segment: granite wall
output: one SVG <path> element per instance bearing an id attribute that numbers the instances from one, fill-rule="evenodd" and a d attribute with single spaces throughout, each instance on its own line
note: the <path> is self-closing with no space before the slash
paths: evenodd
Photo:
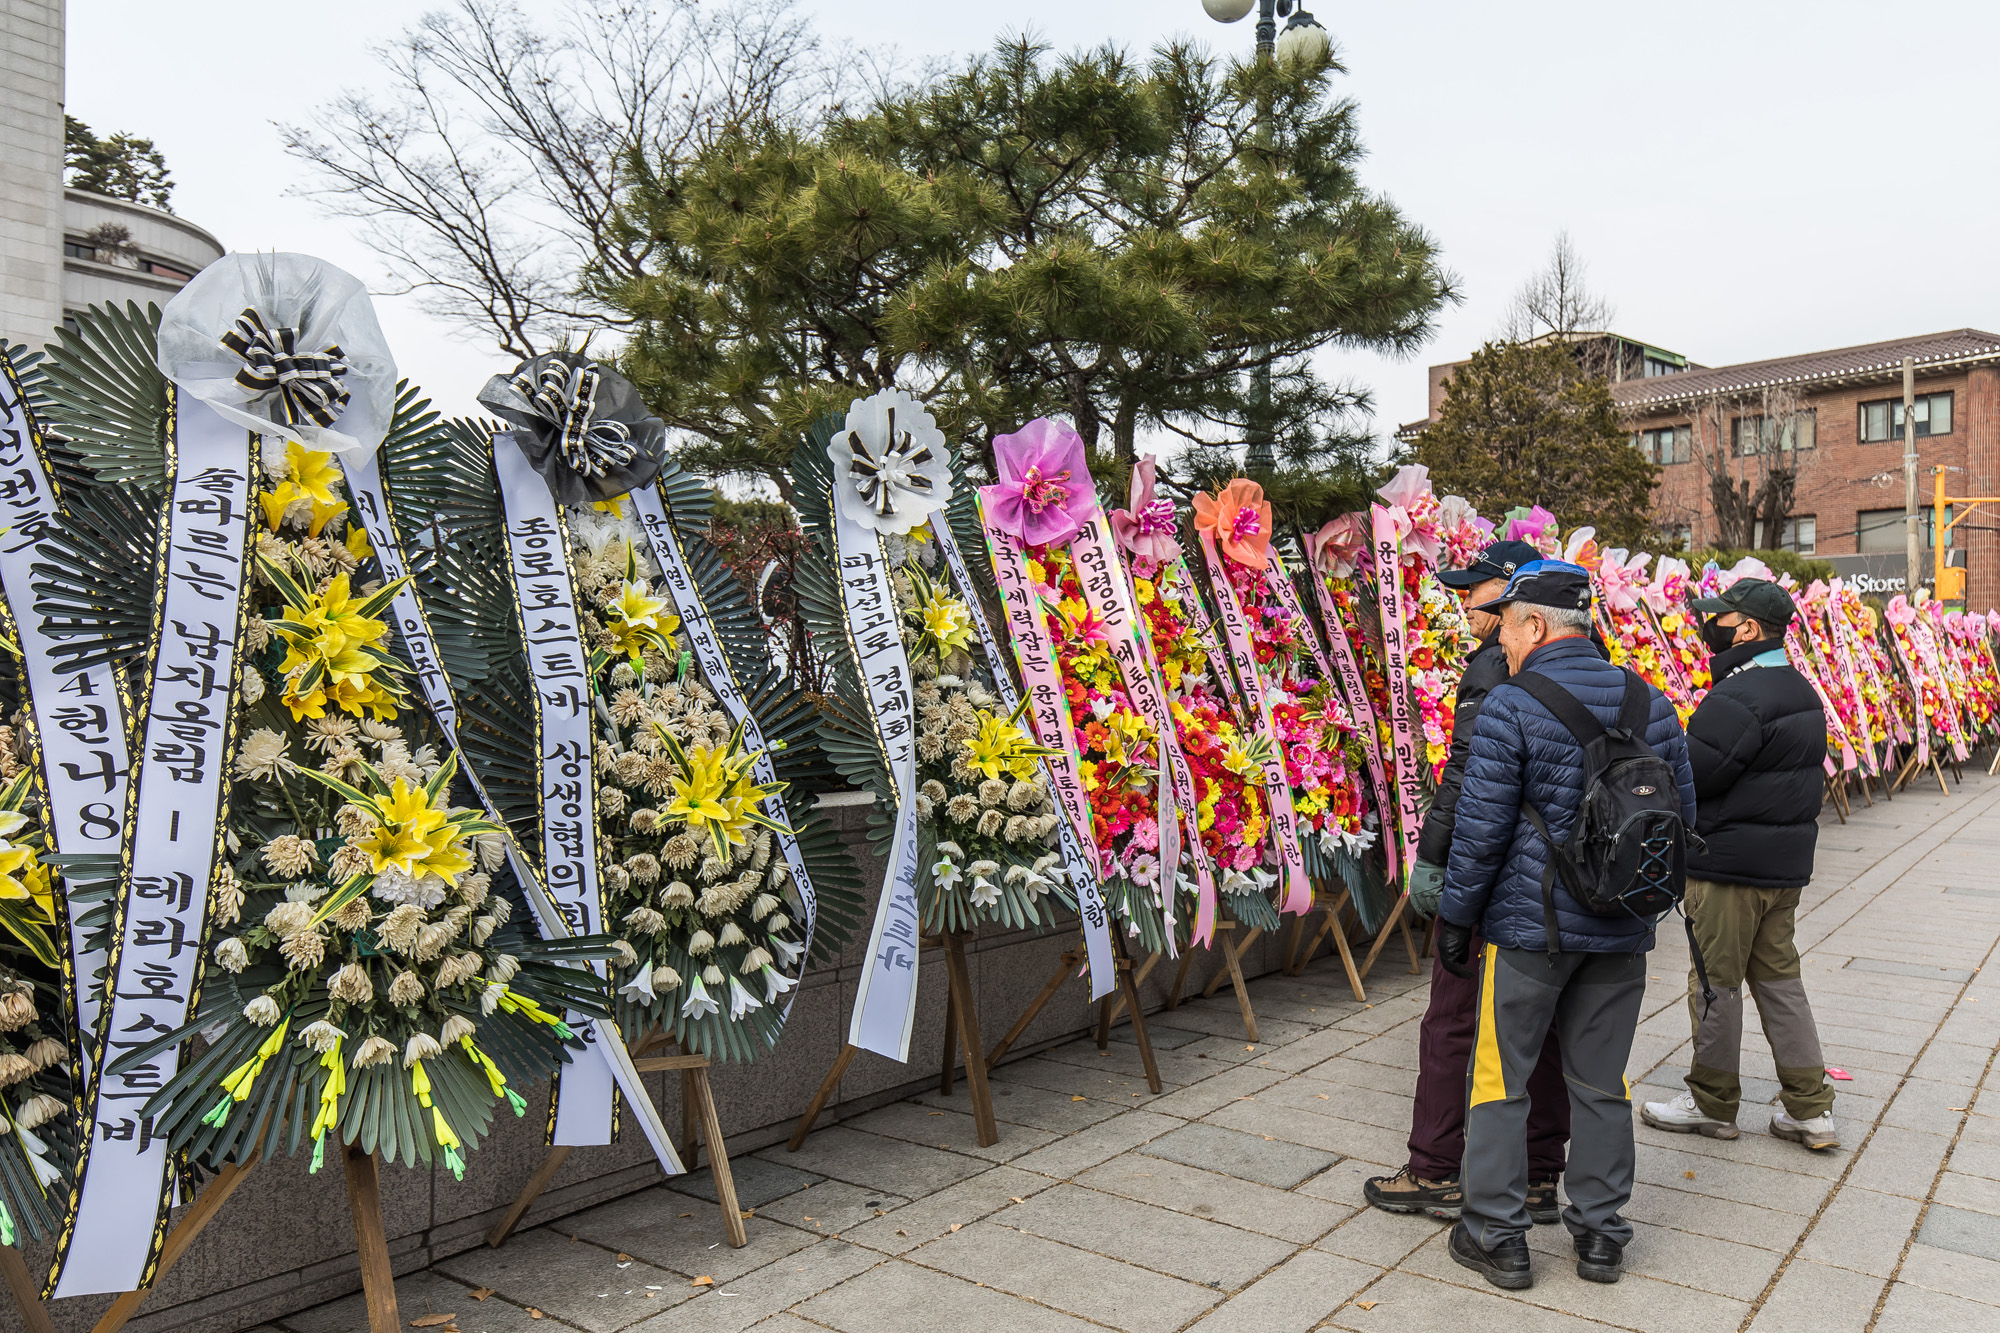
<path id="1" fill-rule="evenodd" d="M 333 1160 L 314 1177 L 303 1154 L 257 1167 L 127 1327 L 137 1333 L 200 1329 L 207 1333 L 231 1333 L 360 1289 L 343 1175 Z M 498 1116 L 495 1133 L 470 1159 L 462 1183 L 441 1167 L 427 1171 L 385 1166 L 382 1173 L 385 1222 L 398 1274 L 477 1246 L 544 1158 L 539 1093 L 530 1090 L 528 1117 Z M 732 1156 L 782 1144 L 845 1040 L 866 930 L 835 966 L 809 974 L 777 1052 L 751 1066 L 717 1066 L 711 1079 Z M 921 962 L 917 1025 L 907 1066 L 863 1052 L 852 1061 L 821 1127 L 905 1096 L 936 1080 L 941 1062 L 946 991 L 942 952 L 927 950 Z M 1046 982 L 1075 932 L 1066 930 L 985 935 L 967 944 L 968 965 L 989 1050 Z M 532 1226 L 654 1184 L 663 1177 L 638 1131 L 628 1128 L 619 1145 L 575 1150 L 522 1224 Z M 1013 1059 L 1089 1030 L 1095 1016 L 1082 982 L 1066 984 L 1010 1053 Z M 61 1333 L 85 1333 L 109 1303 L 107 1297 L 63 1299 L 50 1308 Z M 677 1133 L 681 1115 L 678 1075 L 648 1075 L 667 1125 Z M 1252 977 L 1280 967 L 1278 942 L 1265 937 L 1243 959 Z M 856 846 L 864 847 L 862 809 L 847 805 L 831 812 Z M 1170 970 L 1162 965 L 1141 989 L 1148 1010 L 1162 1009 Z M 32 1271 L 46 1272 L 51 1247 L 41 1245 L 27 1254 Z M 1198 987 L 1220 962 L 1197 957 L 1191 979 Z M 879 863 L 870 859 L 871 893 L 880 881 Z"/>

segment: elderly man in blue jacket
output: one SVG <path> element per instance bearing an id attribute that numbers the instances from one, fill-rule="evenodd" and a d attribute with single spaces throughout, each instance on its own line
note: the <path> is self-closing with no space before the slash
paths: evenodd
<path id="1" fill-rule="evenodd" d="M 1462 1217 L 1450 1236 L 1451 1257 L 1504 1289 L 1527 1288 L 1533 1282 L 1526 1242 L 1528 1083 L 1552 1023 L 1557 1029 L 1570 1101 L 1572 1133 L 1563 1219 L 1574 1239 L 1579 1277 L 1598 1282 L 1617 1282 L 1633 1228 L 1619 1215 L 1633 1188 L 1635 1152 L 1626 1065 L 1642 1003 L 1655 918 L 1587 912 L 1557 876 L 1545 898 L 1549 844 L 1524 812 L 1531 803 L 1553 837 L 1567 843 L 1587 782 L 1583 749 L 1564 725 L 1526 689 L 1512 682 L 1495 686 L 1478 718 L 1460 797 L 1440 912 L 1439 959 L 1449 970 L 1470 971 L 1469 944 L 1475 931 L 1485 942 L 1475 1045 L 1469 1074 Z M 1618 724 L 1630 674 L 1602 659 L 1590 644 L 1591 594 L 1586 570 L 1557 560 L 1521 566 L 1501 597 L 1481 608 L 1501 615 L 1500 640 L 1515 678 L 1535 672 L 1571 695 L 1607 728 Z M 1674 772 L 1685 825 L 1695 825 L 1695 796 L 1686 740 L 1670 701 L 1648 685 L 1645 741 Z"/>

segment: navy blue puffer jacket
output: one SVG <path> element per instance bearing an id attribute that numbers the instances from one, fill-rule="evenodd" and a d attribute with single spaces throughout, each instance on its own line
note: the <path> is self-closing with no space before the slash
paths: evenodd
<path id="1" fill-rule="evenodd" d="M 1583 792 L 1582 749 L 1553 715 L 1521 688 L 1504 684 L 1493 688 L 1478 716 L 1469 763 L 1459 797 L 1441 910 L 1444 920 L 1477 928 L 1484 938 L 1504 948 L 1547 950 L 1542 884 L 1548 847 L 1521 812 L 1523 798 L 1536 805 L 1556 838 L 1568 839 Z M 1545 644 L 1522 664 L 1568 690 L 1608 727 L 1617 721 L 1627 673 L 1600 658 L 1585 638 L 1576 637 Z M 1584 952 L 1640 952 L 1653 947 L 1652 923 L 1628 917 L 1601 916 L 1581 910 L 1558 879 L 1555 897 L 1557 926 L 1562 950 Z M 1691 830 L 1695 826 L 1696 798 L 1685 736 L 1670 701 L 1654 689 L 1645 740 L 1676 772 L 1684 820 Z"/>

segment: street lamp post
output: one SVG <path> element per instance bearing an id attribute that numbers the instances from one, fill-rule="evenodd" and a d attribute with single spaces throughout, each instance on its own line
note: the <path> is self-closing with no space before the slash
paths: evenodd
<path id="1" fill-rule="evenodd" d="M 1256 55 L 1260 63 L 1274 59 L 1288 63 L 1319 60 L 1330 50 L 1331 41 L 1325 29 L 1303 7 L 1295 8 L 1294 0 L 1202 0 L 1205 11 L 1218 22 L 1233 23 L 1247 16 L 1254 5 L 1257 10 Z M 1275 470 L 1275 443 L 1271 427 L 1272 377 L 1268 357 L 1263 357 L 1252 373 L 1251 420 L 1246 458 L 1246 471 Z M 1272 110 L 1267 97 L 1260 96 L 1258 113 L 1260 141 L 1268 138 Z M 1276 19 L 1290 16 L 1282 36 L 1277 32 Z"/>

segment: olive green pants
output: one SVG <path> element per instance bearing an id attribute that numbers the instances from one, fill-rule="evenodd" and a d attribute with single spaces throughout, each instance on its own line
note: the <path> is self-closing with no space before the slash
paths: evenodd
<path id="1" fill-rule="evenodd" d="M 1780 1080 L 1784 1107 L 1797 1120 L 1829 1113 L 1834 1101 L 1812 1012 L 1804 989 L 1793 931 L 1801 890 L 1757 888 L 1689 878 L 1685 904 L 1715 998 L 1705 1004 L 1699 978 L 1691 966 L 1689 999 L 1695 1050 L 1686 1083 L 1703 1115 L 1734 1123 L 1741 1099 L 1740 1072 L 1744 982 L 1749 984 Z"/>

